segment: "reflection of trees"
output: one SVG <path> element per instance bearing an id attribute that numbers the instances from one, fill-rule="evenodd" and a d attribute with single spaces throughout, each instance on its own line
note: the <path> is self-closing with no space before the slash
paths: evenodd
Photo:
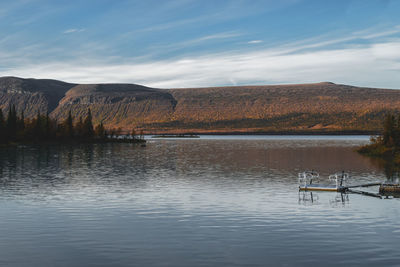
<path id="1" fill-rule="evenodd" d="M 83 151 L 84 159 L 86 163 L 88 168 L 90 168 L 92 167 L 93 159 L 93 144 L 88 144 L 84 146 Z"/>
<path id="2" fill-rule="evenodd" d="M 66 150 L 65 152 L 66 154 L 66 164 L 65 164 L 68 168 L 66 169 L 71 169 L 73 163 L 74 151 L 73 147 L 69 146 Z"/>
<path id="3" fill-rule="evenodd" d="M 140 147 L 134 144 L 106 143 L 105 144 L 43 145 L 17 146 L 3 147 L 0 151 L 0 190 L 9 190 L 21 192 L 21 194 L 30 193 L 36 194 L 64 186 L 76 190 L 88 186 L 105 188 L 113 185 L 111 188 L 121 187 L 122 188 L 146 186 L 149 170 L 158 170 L 158 165 L 163 159 L 154 162 L 151 155 L 147 155 L 147 150 Z M 164 168 L 159 172 L 164 174 Z M 173 157 L 170 161 L 174 161 Z"/>
<path id="4" fill-rule="evenodd" d="M 7 187 L 8 185 L 13 183 L 14 177 L 16 177 L 19 172 L 23 172 L 24 168 L 19 165 L 24 162 L 24 157 L 19 157 L 18 155 L 18 151 L 17 147 L 6 147 L 1 150 L 0 157 L 0 183 L 1 187 Z"/>
<path id="5" fill-rule="evenodd" d="M 400 168 L 400 164 L 391 159 L 377 158 L 371 158 L 371 163 L 375 166 L 384 171 L 386 177 L 388 181 L 393 182 L 398 179 L 399 179 Z"/>

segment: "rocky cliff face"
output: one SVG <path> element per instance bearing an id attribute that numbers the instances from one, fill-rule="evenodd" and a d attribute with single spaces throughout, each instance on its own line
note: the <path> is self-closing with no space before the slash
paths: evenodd
<path id="1" fill-rule="evenodd" d="M 36 115 L 39 110 L 43 114 L 49 113 L 57 107 L 60 100 L 64 97 L 65 93 L 75 85 L 54 80 L 24 79 L 13 77 L 2 77 L 0 80 L 0 108 L 4 111 L 8 110 L 10 104 L 14 104 L 19 112 L 24 111 L 26 117 L 32 117 Z"/>
<path id="2" fill-rule="evenodd" d="M 138 126 L 150 131 L 164 132 L 247 131 L 301 131 L 324 130 L 378 130 L 381 126 L 381 121 L 387 111 L 400 111 L 400 90 L 364 88 L 328 83 L 268 86 L 250 86 L 174 89 L 157 89 L 131 84 L 98 84 L 76 85 L 53 80 L 40 80 L 5 77 L 0 79 L 0 108 L 6 111 L 11 103 L 15 104 L 19 111 L 24 111 L 26 117 L 34 117 L 38 110 L 42 113 L 50 112 L 51 116 L 61 120 L 65 119 L 70 109 L 76 118 L 85 116 L 88 108 L 91 108 L 95 125 L 102 120 L 106 127 L 121 127 L 128 130 Z"/>
<path id="3" fill-rule="evenodd" d="M 58 106 L 50 115 L 62 119 L 66 117 L 70 109 L 74 117 L 86 116 L 88 108 L 92 110 L 93 122 L 96 124 L 102 120 L 106 127 L 121 127 L 125 129 L 130 129 L 135 126 L 141 125 L 147 122 L 156 123 L 161 123 L 170 121 L 176 105 L 176 101 L 173 97 L 167 90 L 155 89 L 137 85 L 127 84 L 95 84 L 91 85 L 78 85 L 69 90 L 60 102 Z"/>

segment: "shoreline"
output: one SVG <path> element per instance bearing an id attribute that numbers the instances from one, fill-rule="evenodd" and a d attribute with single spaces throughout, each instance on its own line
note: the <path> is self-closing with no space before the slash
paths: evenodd
<path id="1" fill-rule="evenodd" d="M 272 136 L 281 135 L 293 136 L 304 135 L 314 136 L 319 135 L 334 135 L 341 136 L 339 135 L 347 136 L 362 135 L 366 135 L 370 136 L 373 135 L 377 135 L 380 133 L 377 131 L 350 130 L 352 131 L 276 131 L 254 132 L 230 131 L 223 131 L 225 132 L 215 131 L 200 132 L 196 131 L 184 132 L 183 131 L 179 132 L 149 132 L 144 134 L 149 135 L 161 136 L 159 135 L 167 136 L 176 136 L 181 135 L 185 136 L 198 135 L 218 135 L 222 136 L 227 135 L 268 135 Z"/>
<path id="2" fill-rule="evenodd" d="M 146 140 L 142 139 L 111 139 L 107 140 L 90 140 L 86 141 L 80 140 L 56 141 L 29 141 L 31 142 L 17 141 L 8 143 L 0 144 L 0 148 L 3 147 L 17 146 L 24 145 L 76 145 L 97 144 L 118 143 L 142 144 L 146 144 Z"/>

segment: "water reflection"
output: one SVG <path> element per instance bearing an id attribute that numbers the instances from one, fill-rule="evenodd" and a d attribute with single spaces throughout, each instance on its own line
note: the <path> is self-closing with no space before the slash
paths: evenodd
<path id="1" fill-rule="evenodd" d="M 251 266 L 307 265 L 325 262 L 333 262 L 347 266 L 358 264 L 377 264 L 394 265 L 398 263 L 398 245 L 400 238 L 398 199 L 383 201 L 369 197 L 336 193 L 298 192 L 297 173 L 307 169 L 317 169 L 323 178 L 341 169 L 351 173 L 355 183 L 368 182 L 384 179 L 385 175 L 378 165 L 354 152 L 355 148 L 366 140 L 344 140 L 214 140 L 203 140 L 152 140 L 144 147 L 128 144 L 81 145 L 73 146 L 20 146 L 0 150 L 0 237 L 0 265 L 5 266 L 130 266 L 134 264 L 140 266 Z M 312 244 L 304 248 L 303 243 Z"/>
<path id="2" fill-rule="evenodd" d="M 299 191 L 299 204 L 306 205 L 304 206 L 314 205 L 318 205 L 322 204 L 320 198 L 320 194 L 326 194 L 328 197 L 327 201 L 328 201 L 330 206 L 333 207 L 345 207 L 350 202 L 348 193 L 336 192 L 330 192 L 320 193 L 309 191 Z"/>
<path id="3" fill-rule="evenodd" d="M 375 158 L 371 158 L 370 160 L 373 165 L 382 170 L 383 170 L 386 177 L 387 182 L 398 183 L 399 181 L 400 168 L 400 164 L 392 159 Z"/>
<path id="4" fill-rule="evenodd" d="M 319 198 L 317 193 L 310 191 L 299 191 L 299 204 L 308 205 L 313 205 L 314 203 L 318 203 Z"/>
<path id="5" fill-rule="evenodd" d="M 329 200 L 331 206 L 344 206 L 349 203 L 349 194 L 339 192 L 341 193 L 336 193 L 332 198 L 331 196 L 330 202 Z"/>
<path id="6" fill-rule="evenodd" d="M 338 170 L 348 170 L 357 174 L 357 179 L 369 179 L 371 175 L 379 171 L 379 167 L 370 164 L 370 160 L 359 156 L 352 151 L 353 147 L 343 146 L 335 146 L 333 141 L 325 142 L 323 147 L 317 146 L 311 141 L 307 141 L 312 145 L 308 148 L 304 142 L 270 141 L 255 140 L 250 142 L 240 141 L 204 140 L 200 142 L 189 142 L 163 141 L 150 143 L 145 149 L 135 145 L 122 145 L 116 144 L 68 146 L 22 146 L 4 149 L 0 151 L 0 166 L 1 186 L 29 190 L 30 186 L 44 187 L 48 185 L 79 184 L 106 185 L 110 183 L 114 186 L 125 186 L 141 182 L 149 177 L 164 176 L 168 174 L 189 180 L 195 179 L 196 183 L 213 184 L 220 182 L 217 178 L 229 178 L 231 182 L 247 186 L 248 179 L 252 180 L 269 181 L 274 180 L 274 184 L 285 183 L 292 184 L 296 173 L 305 169 L 318 169 L 321 174 L 326 176 Z M 274 178 L 279 175 L 279 179 Z"/>

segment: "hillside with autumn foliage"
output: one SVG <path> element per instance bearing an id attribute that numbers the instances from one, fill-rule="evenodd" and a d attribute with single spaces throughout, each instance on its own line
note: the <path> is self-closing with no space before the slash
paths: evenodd
<path id="1" fill-rule="evenodd" d="M 166 89 L 151 88 L 133 84 L 72 84 L 54 80 L 24 79 L 13 77 L 2 77 L 0 81 L 0 108 L 5 112 L 14 104 L 18 113 L 24 112 L 25 118 L 34 118 L 38 112 L 42 114 L 49 113 L 50 117 L 59 121 L 65 120 L 70 112 L 77 119 L 84 116 L 89 107 L 92 111 L 93 123 L 98 124 L 102 122 L 105 128 L 120 128 L 129 131 L 133 128 L 153 133 L 212 132 L 304 132 L 377 131 L 381 130 L 381 122 L 388 112 L 398 113 L 400 109 L 400 90 L 365 88 L 331 83 L 327 82 L 310 84 L 224 87 L 200 88 Z"/>

